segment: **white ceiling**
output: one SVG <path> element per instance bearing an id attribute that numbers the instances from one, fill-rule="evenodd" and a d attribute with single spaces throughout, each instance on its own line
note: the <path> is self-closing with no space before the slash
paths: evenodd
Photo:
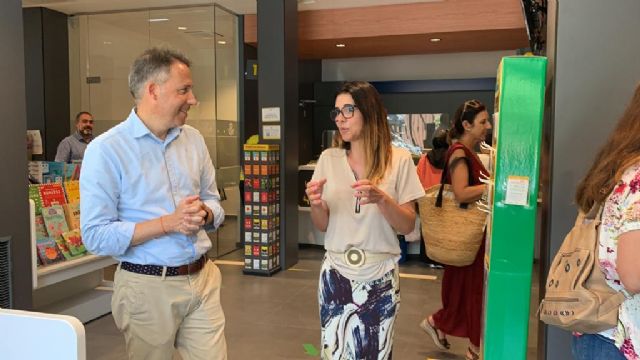
<path id="1" fill-rule="evenodd" d="M 23 7 L 44 7 L 71 15 L 81 13 L 105 12 L 136 9 L 159 8 L 179 6 L 217 4 L 222 6 L 238 14 L 256 14 L 256 0 L 22 0 Z M 364 7 L 380 5 L 389 5 L 410 3 L 439 2 L 443 2 L 447 0 L 298 0 L 298 7 L 300 11 L 326 9 Z"/>

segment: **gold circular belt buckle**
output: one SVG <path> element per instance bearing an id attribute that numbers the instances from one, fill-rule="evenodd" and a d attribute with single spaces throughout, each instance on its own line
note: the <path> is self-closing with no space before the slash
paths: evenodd
<path id="1" fill-rule="evenodd" d="M 360 249 L 353 247 L 351 248 L 350 248 L 344 253 L 345 261 L 347 264 L 353 267 L 360 267 L 365 264 L 365 260 L 366 260 L 364 251 Z"/>

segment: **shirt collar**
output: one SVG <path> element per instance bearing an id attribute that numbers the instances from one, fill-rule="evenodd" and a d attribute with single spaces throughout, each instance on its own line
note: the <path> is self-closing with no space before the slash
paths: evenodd
<path id="1" fill-rule="evenodd" d="M 155 136 L 138 116 L 134 107 L 126 120 L 131 131 L 132 136 L 135 138 L 140 138 L 148 135 L 155 139 L 162 141 Z M 168 144 L 176 138 L 182 131 L 182 127 L 177 127 L 169 130 L 165 139 L 164 142 Z"/>

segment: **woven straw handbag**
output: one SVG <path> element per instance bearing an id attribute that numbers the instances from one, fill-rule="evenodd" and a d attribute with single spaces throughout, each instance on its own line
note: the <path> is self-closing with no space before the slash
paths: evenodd
<path id="1" fill-rule="evenodd" d="M 425 247 L 428 257 L 443 264 L 455 266 L 467 266 L 473 263 L 483 240 L 487 214 L 478 209 L 476 204 L 459 204 L 455 200 L 451 185 L 444 184 L 448 166 L 443 171 L 441 184 L 435 185 L 427 189 L 425 197 L 418 200 L 420 216 Z M 469 184 L 473 184 L 471 171 L 469 171 Z"/>

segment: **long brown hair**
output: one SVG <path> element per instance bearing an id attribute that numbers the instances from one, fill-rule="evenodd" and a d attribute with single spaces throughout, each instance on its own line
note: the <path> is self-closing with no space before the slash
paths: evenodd
<path id="1" fill-rule="evenodd" d="M 366 170 L 366 177 L 375 184 L 379 182 L 384 176 L 388 167 L 390 166 L 392 157 L 391 134 L 387 118 L 387 113 L 382 103 L 379 93 L 370 83 L 362 81 L 354 81 L 350 82 L 345 82 L 337 92 L 336 97 L 341 94 L 350 94 L 352 97 L 358 110 L 360 110 L 363 116 L 363 140 L 365 152 Z M 350 143 L 343 141 L 339 131 L 333 141 L 339 148 L 350 149 Z"/>
<path id="2" fill-rule="evenodd" d="M 576 192 L 576 201 L 581 210 L 585 212 L 589 211 L 595 202 L 604 202 L 627 168 L 640 160 L 640 86 L 638 86 L 631 100 L 610 136 L 598 153 L 593 164 L 579 185 Z"/>

